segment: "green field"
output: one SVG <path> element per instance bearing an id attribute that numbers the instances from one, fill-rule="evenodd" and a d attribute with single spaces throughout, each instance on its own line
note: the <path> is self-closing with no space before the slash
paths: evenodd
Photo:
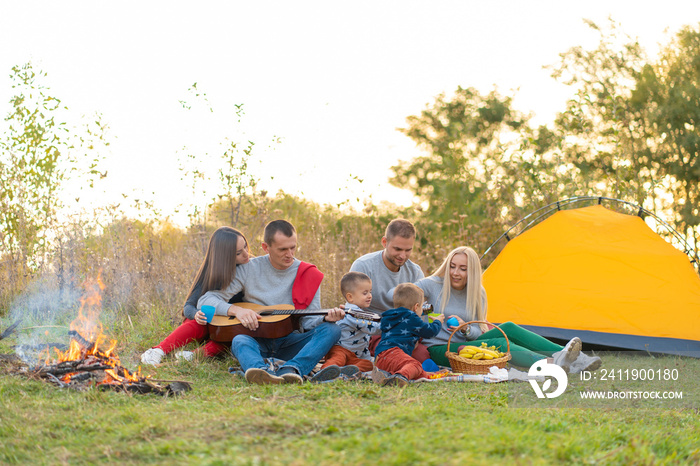
<path id="1" fill-rule="evenodd" d="M 4 363 L 0 377 L 0 464 L 471 464 L 543 464 L 564 462 L 582 464 L 671 464 L 700 462 L 700 420 L 696 402 L 686 397 L 686 406 L 667 407 L 649 402 L 592 408 L 557 407 L 535 398 L 528 383 L 504 383 L 494 384 L 445 382 L 412 384 L 405 388 L 379 387 L 368 381 L 276 386 L 252 386 L 227 372 L 233 359 L 181 362 L 168 359 L 160 367 L 143 369 L 154 378 L 191 381 L 193 390 L 181 396 L 133 395 L 100 390 L 72 391 L 10 373 L 14 366 Z M 685 376 L 673 389 L 697 390 L 689 376 L 699 371 L 699 360 L 674 357 L 652 360 L 679 368 Z M 611 369 L 647 364 L 653 358 L 632 360 L 624 356 L 604 356 L 604 366 Z M 135 369 L 142 346 L 131 342 L 120 346 L 123 365 Z M 575 395 L 589 385 L 571 376 L 570 387 L 559 402 L 576 406 Z M 11 353 L 11 339 L 0 341 L 0 353 Z M 593 388 L 611 388 L 600 382 Z M 527 404 L 515 396 L 528 396 Z M 617 380 L 612 387 L 622 388 Z"/>

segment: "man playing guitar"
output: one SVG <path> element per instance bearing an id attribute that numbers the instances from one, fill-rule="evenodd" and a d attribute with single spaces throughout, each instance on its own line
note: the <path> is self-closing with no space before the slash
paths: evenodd
<path id="1" fill-rule="evenodd" d="M 225 290 L 209 291 L 198 300 L 198 309 L 205 305 L 215 306 L 215 315 L 236 317 L 246 329 L 253 331 L 258 330 L 260 315 L 253 310 L 228 303 L 228 299 L 243 290 L 247 301 L 264 306 L 272 306 L 282 304 L 292 305 L 300 309 L 321 309 L 320 296 L 320 285 L 323 275 L 315 266 L 302 262 L 295 258 L 297 243 L 296 230 L 292 224 L 284 220 L 277 220 L 269 223 L 265 228 L 262 248 L 267 254 L 253 259 L 238 267 L 234 279 Z M 304 375 L 308 375 L 320 360 L 339 339 L 341 330 L 335 323 L 344 317 L 344 311 L 338 307 L 328 310 L 326 315 L 301 317 L 299 330 L 279 338 L 265 338 L 241 334 L 234 336 L 231 346 L 233 354 L 241 365 L 247 382 L 259 384 L 302 383 Z M 272 356 L 287 362 L 274 373 L 269 370 L 265 359 Z"/>

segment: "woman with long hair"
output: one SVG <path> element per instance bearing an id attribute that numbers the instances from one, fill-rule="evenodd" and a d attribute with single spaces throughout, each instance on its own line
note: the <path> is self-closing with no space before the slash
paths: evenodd
<path id="1" fill-rule="evenodd" d="M 201 341 L 207 339 L 209 335 L 205 313 L 197 310 L 197 302 L 201 295 L 211 290 L 221 290 L 226 288 L 235 277 L 236 267 L 249 261 L 248 243 L 244 235 L 239 230 L 225 226 L 217 229 L 211 236 L 204 259 L 195 277 L 183 309 L 184 322 L 159 344 L 145 351 L 140 357 L 143 364 L 158 365 L 164 356 L 175 349 L 182 347 L 193 341 Z M 201 349 L 204 356 L 213 357 L 227 350 L 229 346 L 209 340 Z M 181 351 L 175 355 L 190 360 L 195 353 L 187 351 Z M 237 296 L 231 300 L 241 301 Z"/>
<path id="2" fill-rule="evenodd" d="M 486 291 L 482 283 L 482 269 L 478 255 L 471 247 L 461 246 L 451 251 L 433 274 L 415 283 L 423 290 L 426 299 L 438 313 L 445 315 L 445 321 L 439 334 L 422 342 L 428 349 L 432 360 L 441 366 L 449 366 L 449 361 L 445 355 L 449 337 L 458 326 L 470 321 L 485 321 L 487 317 L 487 300 Z M 597 369 L 601 363 L 600 358 L 587 356 L 581 352 L 581 340 L 577 337 L 568 342 L 566 346 L 561 346 L 542 337 L 511 322 L 507 322 L 498 326 L 510 340 L 511 364 L 522 367 L 530 367 L 534 362 L 549 357 L 554 358 L 554 363 L 571 372 Z M 466 343 L 479 346 L 484 341 L 489 346 L 500 347 L 505 352 L 507 345 L 502 333 L 497 329 L 488 330 L 485 324 L 473 323 L 455 333 L 451 341 L 450 351 L 457 352 L 458 348 Z M 457 325 L 450 325 L 446 322 L 452 318 L 456 319 Z"/>

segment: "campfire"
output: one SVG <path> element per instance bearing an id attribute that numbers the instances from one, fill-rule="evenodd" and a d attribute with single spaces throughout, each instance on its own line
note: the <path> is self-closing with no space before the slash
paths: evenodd
<path id="1" fill-rule="evenodd" d="M 70 342 L 67 348 L 63 345 L 47 346 L 39 356 L 43 363 L 24 371 L 29 377 L 37 377 L 63 388 L 82 390 L 93 387 L 104 390 L 109 389 L 134 393 L 155 393 L 164 395 L 181 393 L 190 389 L 189 383 L 178 381 L 156 381 L 142 375 L 140 370 L 133 372 L 124 367 L 115 351 L 118 342 L 107 337 L 98 318 L 102 308 L 101 304 L 102 292 L 106 288 L 99 275 L 98 278 L 85 284 L 86 291 L 81 299 L 77 318 L 71 323 L 69 332 Z M 164 387 L 157 382 L 172 382 Z"/>

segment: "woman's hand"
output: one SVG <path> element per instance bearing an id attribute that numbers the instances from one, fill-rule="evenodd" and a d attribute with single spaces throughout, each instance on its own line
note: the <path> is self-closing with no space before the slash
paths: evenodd
<path id="1" fill-rule="evenodd" d="M 453 318 L 457 320 L 458 321 L 458 325 L 454 326 L 448 326 L 449 329 L 453 331 L 458 327 L 466 322 L 463 319 L 456 315 L 452 315 L 448 317 L 451 318 Z"/>
<path id="2" fill-rule="evenodd" d="M 258 322 L 262 317 L 254 311 L 250 309 L 240 307 L 235 305 L 231 305 L 227 312 L 229 316 L 235 316 L 241 323 L 244 327 L 250 330 L 257 330 L 259 324 Z"/>
<path id="3" fill-rule="evenodd" d="M 200 325 L 206 325 L 207 323 L 206 315 L 200 310 L 198 310 L 195 315 L 195 321 Z"/>

